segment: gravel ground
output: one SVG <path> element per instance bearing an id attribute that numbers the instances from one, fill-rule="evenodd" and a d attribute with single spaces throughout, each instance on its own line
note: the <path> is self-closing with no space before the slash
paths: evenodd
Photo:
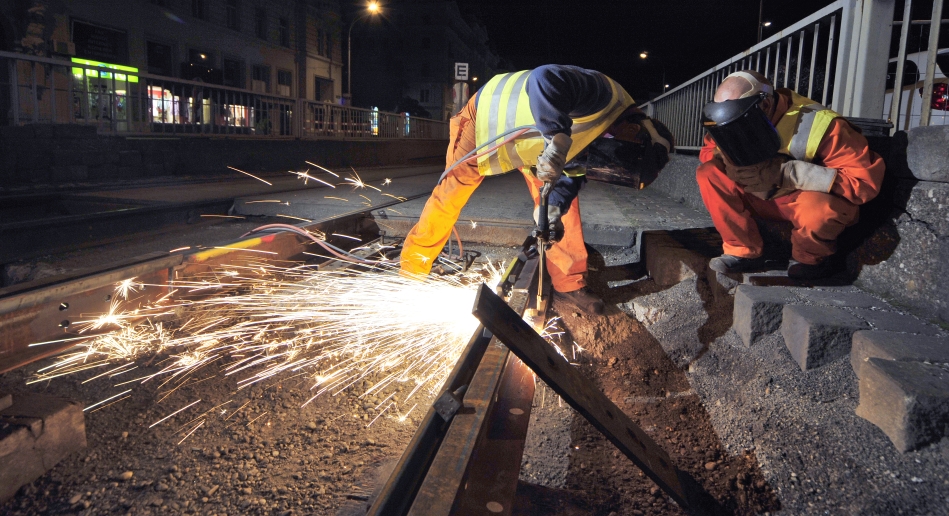
<path id="1" fill-rule="evenodd" d="M 612 305 L 604 316 L 588 317 L 557 301 L 552 309 L 561 316 L 567 342 L 575 341 L 585 350 L 576 359 L 577 366 L 727 509 L 738 514 L 949 514 L 949 439 L 908 454 L 899 454 L 877 428 L 854 414 L 858 392 L 848 358 L 802 373 L 776 335 L 745 350 L 730 327 L 730 297 L 716 301 L 704 280 L 691 279 L 664 290 L 646 277 L 621 249 L 591 255 L 591 284 Z M 293 378 L 237 392 L 232 382 L 218 378 L 182 387 L 166 400 L 159 387 L 136 387 L 129 399 L 86 414 L 89 448 L 68 458 L 0 508 L 0 514 L 353 514 L 387 476 L 386 470 L 401 453 L 424 410 L 418 408 L 405 420 L 385 415 L 376 420 L 375 400 L 358 400 L 359 386 L 342 396 L 320 398 L 305 407 L 309 383 Z M 681 510 L 591 426 L 541 383 L 536 392 L 514 514 L 599 514 L 606 515 L 682 514 Z M 95 373 L 80 374 L 41 385 L 23 386 L 28 374 L 34 367 L 0 376 L 0 390 L 42 392 L 95 402 L 112 393 L 95 382 L 81 383 Z M 196 399 L 224 411 L 188 437 L 193 414 L 178 416 L 149 429 L 170 410 Z M 484 249 L 487 259 L 504 257 L 510 249 Z M 142 365 L 145 373 L 158 367 Z M 420 408 L 432 400 L 419 399 Z"/>

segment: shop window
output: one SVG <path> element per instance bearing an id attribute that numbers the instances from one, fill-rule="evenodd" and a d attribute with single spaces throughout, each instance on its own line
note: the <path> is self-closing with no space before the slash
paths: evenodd
<path id="1" fill-rule="evenodd" d="M 420 91 L 419 98 L 419 102 L 422 103 L 427 103 L 431 101 L 431 95 L 430 90 L 426 89 L 421 89 Z"/>

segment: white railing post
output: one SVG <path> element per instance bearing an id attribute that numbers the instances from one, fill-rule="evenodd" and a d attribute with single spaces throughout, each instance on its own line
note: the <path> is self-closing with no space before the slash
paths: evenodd
<path id="1" fill-rule="evenodd" d="M 850 65 L 856 61 L 855 56 L 857 45 L 853 44 L 853 40 L 859 32 L 859 27 L 855 27 L 862 19 L 861 13 L 863 0 L 844 0 L 840 18 L 840 30 L 838 39 L 836 71 L 834 77 L 834 90 L 828 107 L 845 116 L 849 116 L 849 109 L 852 102 L 851 90 L 849 78 L 853 76 Z"/>
<path id="2" fill-rule="evenodd" d="M 862 0 L 863 6 L 858 39 L 856 43 L 855 62 L 851 63 L 852 77 L 848 77 L 848 85 L 853 84 L 848 116 L 878 119 L 883 118 L 885 89 L 890 42 L 895 6 L 895 0 Z"/>
<path id="3" fill-rule="evenodd" d="M 943 4 L 941 0 L 936 0 L 934 3 L 931 20 L 929 41 L 927 49 L 927 62 L 922 95 L 922 105 L 920 121 L 920 126 L 928 126 L 931 120 L 933 88 L 936 63 L 936 58 L 939 48 L 938 44 L 941 25 Z"/>

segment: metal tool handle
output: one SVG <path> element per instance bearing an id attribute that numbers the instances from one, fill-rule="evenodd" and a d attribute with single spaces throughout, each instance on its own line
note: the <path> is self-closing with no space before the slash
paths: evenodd
<path id="1" fill-rule="evenodd" d="M 539 208 L 538 216 L 537 247 L 539 256 L 538 265 L 538 281 L 536 299 L 536 306 L 539 310 L 543 303 L 543 293 L 545 262 L 545 252 L 549 233 L 548 204 L 549 195 L 552 188 L 552 183 L 546 181 L 540 191 Z"/>

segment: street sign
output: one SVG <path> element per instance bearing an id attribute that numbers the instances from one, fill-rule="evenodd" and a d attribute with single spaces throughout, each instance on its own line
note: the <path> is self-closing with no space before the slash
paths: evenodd
<path id="1" fill-rule="evenodd" d="M 454 76 L 455 80 L 468 81 L 469 69 L 468 63 L 454 63 Z"/>

